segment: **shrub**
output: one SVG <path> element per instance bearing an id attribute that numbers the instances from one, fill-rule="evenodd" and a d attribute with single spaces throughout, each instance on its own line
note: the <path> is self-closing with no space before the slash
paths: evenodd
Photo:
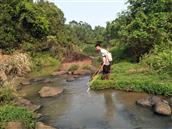
<path id="1" fill-rule="evenodd" d="M 162 50 L 159 50 L 159 49 L 157 46 L 154 51 L 152 51 L 154 52 L 147 55 L 145 55 L 141 61 L 141 63 L 146 64 L 149 66 L 153 69 L 159 72 L 166 72 L 172 75 L 172 52 L 170 48 Z"/>
<path id="2" fill-rule="evenodd" d="M 58 60 L 52 57 L 48 54 L 44 53 L 37 53 L 33 56 L 32 60 L 33 64 L 32 65 L 33 68 L 42 68 L 46 66 L 54 66 L 58 64 L 60 62 Z"/>
<path id="3" fill-rule="evenodd" d="M 73 64 L 69 67 L 68 71 L 74 72 L 79 69 L 79 66 L 75 64 Z"/>
<path id="4" fill-rule="evenodd" d="M 20 121 L 24 123 L 27 128 L 33 129 L 35 125 L 35 119 L 32 113 L 26 109 L 21 107 L 19 107 L 8 105 L 3 105 L 5 106 L 1 106 L 0 109 L 0 127 L 3 128 L 3 127 L 7 122 L 16 121 Z"/>

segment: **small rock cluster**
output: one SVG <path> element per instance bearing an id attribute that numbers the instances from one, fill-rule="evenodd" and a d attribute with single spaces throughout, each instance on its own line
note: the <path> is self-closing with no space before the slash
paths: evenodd
<path id="1" fill-rule="evenodd" d="M 167 100 L 161 99 L 160 97 L 156 96 L 151 96 L 149 97 L 135 101 L 137 102 L 135 103 L 144 107 L 151 107 L 155 113 L 160 115 L 169 116 L 172 114 L 172 98 Z"/>

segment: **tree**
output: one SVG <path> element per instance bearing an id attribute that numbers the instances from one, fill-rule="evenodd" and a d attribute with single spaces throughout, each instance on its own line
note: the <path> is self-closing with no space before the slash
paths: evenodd
<path id="1" fill-rule="evenodd" d="M 172 8 L 171 4 L 172 4 L 171 0 L 150 0 L 152 1 L 144 0 L 128 0 L 129 6 L 127 11 L 120 14 L 117 19 L 107 24 L 106 33 L 107 38 L 108 36 L 108 40 L 115 39 L 119 40 L 122 43 L 126 44 L 130 50 L 130 53 L 134 56 L 136 61 L 139 61 L 139 58 L 146 53 L 150 52 L 150 50 L 154 48 L 155 45 L 160 44 L 164 44 L 162 43 L 168 44 L 171 39 L 172 21 Z"/>

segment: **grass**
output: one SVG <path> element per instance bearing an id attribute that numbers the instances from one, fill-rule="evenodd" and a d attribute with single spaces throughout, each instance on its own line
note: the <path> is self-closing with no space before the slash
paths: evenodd
<path id="1" fill-rule="evenodd" d="M 131 91 L 140 92 L 145 92 L 153 94 L 165 95 L 168 96 L 172 95 L 172 77 L 169 75 L 165 73 L 158 74 L 149 68 L 141 65 L 139 64 L 134 64 L 126 62 L 121 62 L 123 63 L 114 64 L 112 67 L 112 72 L 109 80 L 101 80 L 101 75 L 98 75 L 98 77 L 92 81 L 90 85 L 92 90 L 93 89 L 97 90 L 111 88 L 119 90 Z"/>
<path id="2" fill-rule="evenodd" d="M 16 93 L 14 91 L 10 86 L 6 85 L 2 87 L 0 87 L 0 104 L 9 103 L 16 97 L 14 93 Z"/>
<path id="3" fill-rule="evenodd" d="M 59 60 L 54 58 L 55 57 L 51 57 L 49 54 L 43 53 L 45 54 L 36 54 L 32 59 L 32 71 L 31 75 L 32 77 L 45 76 L 49 75 L 53 72 L 59 68 L 60 62 Z"/>
<path id="4" fill-rule="evenodd" d="M 79 69 L 79 65 L 73 64 L 69 67 L 68 71 L 72 72 L 72 73 Z"/>
<path id="5" fill-rule="evenodd" d="M 25 126 L 25 127 L 30 129 L 34 128 L 36 120 L 33 113 L 29 111 L 25 108 L 17 106 L 14 106 L 14 101 L 17 98 L 16 93 L 12 86 L 10 85 L 5 85 L 1 87 L 0 88 L 0 129 L 4 129 L 6 124 L 9 122 L 13 122 L 17 121 L 22 122 Z"/>
<path id="6" fill-rule="evenodd" d="M 25 108 L 9 105 L 4 105 L 0 107 L 0 128 L 3 129 L 4 127 L 7 123 L 7 122 L 11 122 L 14 121 L 12 122 L 18 121 L 22 122 L 25 126 L 26 128 L 33 129 L 35 125 L 35 119 L 32 113 L 26 109 Z"/>

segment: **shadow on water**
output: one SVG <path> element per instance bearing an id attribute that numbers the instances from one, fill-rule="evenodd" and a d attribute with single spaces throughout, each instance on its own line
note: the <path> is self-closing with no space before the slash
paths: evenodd
<path id="1" fill-rule="evenodd" d="M 88 87 L 86 85 L 90 77 L 86 76 L 78 79 L 72 82 L 66 82 L 60 78 L 46 85 L 55 86 L 63 87 L 65 90 L 64 94 L 61 95 L 54 98 L 40 98 L 38 95 L 38 91 L 42 88 L 40 87 L 45 86 L 45 83 L 37 83 L 30 86 L 24 88 L 22 92 L 27 92 L 27 97 L 36 103 L 42 104 L 43 106 L 41 113 L 47 117 L 42 118 L 44 122 L 45 122 L 60 129 L 172 129 L 172 121 L 170 117 L 161 117 L 155 114 L 149 109 L 140 107 L 134 104 L 136 100 L 148 96 L 147 94 L 140 93 L 122 92 L 113 90 L 95 91 L 86 92 Z"/>

